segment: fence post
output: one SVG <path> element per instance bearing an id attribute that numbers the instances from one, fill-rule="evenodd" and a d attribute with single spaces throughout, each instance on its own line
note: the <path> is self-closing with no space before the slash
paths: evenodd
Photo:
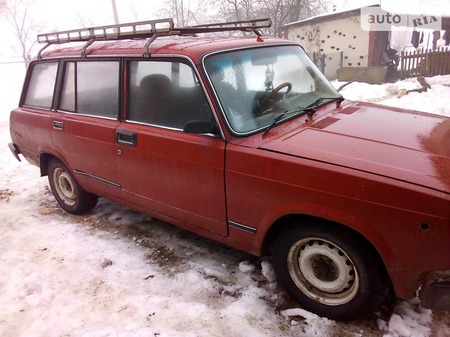
<path id="1" fill-rule="evenodd" d="M 401 57 L 400 61 L 401 59 L 400 75 L 400 79 L 402 80 L 404 79 L 403 75 L 404 71 L 404 65 L 405 61 L 404 56 L 404 52 L 402 49 L 401 53 Z"/>

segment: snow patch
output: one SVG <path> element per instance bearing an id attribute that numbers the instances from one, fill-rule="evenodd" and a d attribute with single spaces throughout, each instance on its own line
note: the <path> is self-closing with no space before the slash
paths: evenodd
<path id="1" fill-rule="evenodd" d="M 380 330 L 389 332 L 383 336 L 385 337 L 426 337 L 430 336 L 431 332 L 430 326 L 432 322 L 432 314 L 431 310 L 422 308 L 418 299 L 416 299 L 409 301 L 401 301 L 394 307 L 392 315 L 387 323 L 383 320 L 379 320 L 378 323 Z"/>
<path id="2" fill-rule="evenodd" d="M 239 270 L 244 273 L 250 273 L 255 271 L 255 266 L 251 263 L 248 261 L 241 261 L 239 265 Z"/>
<path id="3" fill-rule="evenodd" d="M 262 261 L 261 265 L 262 271 L 262 273 L 266 278 L 269 282 L 273 282 L 277 279 L 276 278 L 275 272 L 272 265 L 269 261 Z"/>
<path id="4" fill-rule="evenodd" d="M 333 327 L 335 323 L 334 321 L 326 318 L 324 318 L 300 308 L 294 308 L 292 309 L 288 309 L 281 312 L 282 316 L 291 318 L 292 317 L 300 317 L 304 319 L 303 326 L 304 331 L 307 336 L 332 336 L 334 333 L 329 334 L 329 329 Z M 297 325 L 300 323 L 296 320 L 291 320 L 291 325 Z"/>

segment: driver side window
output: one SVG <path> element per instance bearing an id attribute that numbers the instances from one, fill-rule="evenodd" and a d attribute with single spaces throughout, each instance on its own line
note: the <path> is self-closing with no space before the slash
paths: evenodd
<path id="1" fill-rule="evenodd" d="M 186 64 L 180 62 L 170 61 L 145 61 L 130 61 L 128 64 L 130 77 L 128 85 L 129 91 L 129 98 L 127 120 L 132 121 L 175 129 L 183 130 L 187 123 L 193 121 L 212 121 L 212 113 L 204 92 L 198 81 L 192 68 Z"/>

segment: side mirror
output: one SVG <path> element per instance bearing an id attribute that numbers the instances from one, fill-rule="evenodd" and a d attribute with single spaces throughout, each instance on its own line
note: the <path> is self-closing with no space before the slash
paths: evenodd
<path id="1" fill-rule="evenodd" d="M 216 124 L 209 121 L 199 120 L 194 120 L 192 121 L 188 121 L 184 127 L 183 131 L 187 133 L 200 134 L 212 134 L 217 135 L 218 133 L 218 129 Z"/>

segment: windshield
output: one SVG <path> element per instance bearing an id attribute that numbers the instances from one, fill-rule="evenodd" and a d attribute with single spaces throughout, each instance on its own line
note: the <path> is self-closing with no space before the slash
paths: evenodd
<path id="1" fill-rule="evenodd" d="M 324 76 L 316 67 L 301 47 L 290 45 L 249 49 L 210 55 L 205 60 L 205 67 L 229 125 L 234 133 L 244 135 L 263 130 L 273 123 L 274 119 L 281 114 L 285 113 L 286 118 L 280 118 L 280 122 L 293 116 L 285 112 L 296 111 L 309 106 L 315 102 L 319 105 L 327 103 L 331 99 L 341 97 Z"/>

